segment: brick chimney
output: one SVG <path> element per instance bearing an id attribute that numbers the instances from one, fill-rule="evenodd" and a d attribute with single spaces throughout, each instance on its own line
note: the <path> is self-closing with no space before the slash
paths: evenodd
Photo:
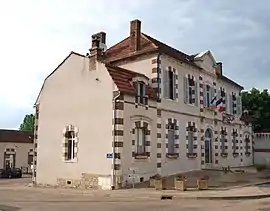
<path id="1" fill-rule="evenodd" d="M 140 38 L 141 36 L 141 21 L 136 19 L 136 20 L 131 21 L 130 24 L 130 48 L 131 52 L 134 52 L 140 50 L 141 46 Z"/>
<path id="2" fill-rule="evenodd" d="M 96 68 L 96 63 L 97 61 L 101 61 L 103 59 L 104 53 L 106 50 L 106 33 L 104 32 L 99 32 L 99 33 L 92 35 L 92 45 L 90 50 L 89 48 L 90 53 L 89 64 L 89 69 L 91 70 L 95 70 Z"/>
<path id="3" fill-rule="evenodd" d="M 219 62 L 215 64 L 217 65 L 216 69 L 216 75 L 221 76 L 222 74 L 222 62 Z"/>

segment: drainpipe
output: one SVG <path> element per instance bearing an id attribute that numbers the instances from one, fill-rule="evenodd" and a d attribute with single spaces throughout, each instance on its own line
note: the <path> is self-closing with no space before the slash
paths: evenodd
<path id="1" fill-rule="evenodd" d="M 158 96 L 158 101 L 162 100 L 161 99 L 160 92 L 160 81 L 159 83 L 160 79 L 160 70 L 159 72 L 160 65 L 159 61 L 160 59 L 161 53 L 158 53 L 157 60 L 157 75 L 158 89 L 158 93 L 157 91 L 158 95 L 157 98 Z"/>
<path id="2" fill-rule="evenodd" d="M 116 185 L 116 178 L 114 166 L 115 166 L 115 135 L 116 125 L 115 121 L 116 117 L 116 107 L 115 105 L 117 101 L 117 99 L 120 95 L 120 93 L 119 91 L 115 97 L 113 97 L 113 189 L 115 189 Z"/>

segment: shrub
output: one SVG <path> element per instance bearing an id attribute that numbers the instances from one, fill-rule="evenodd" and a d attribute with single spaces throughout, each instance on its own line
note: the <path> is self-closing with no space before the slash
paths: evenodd
<path id="1" fill-rule="evenodd" d="M 268 167 L 266 165 L 262 164 L 255 164 L 254 166 L 257 170 L 258 171 L 262 171 L 266 169 Z"/>
<path id="2" fill-rule="evenodd" d="M 150 179 L 161 179 L 162 178 L 161 175 L 157 174 L 152 176 L 151 175 Z"/>
<path id="3" fill-rule="evenodd" d="M 186 179 L 186 176 L 181 174 L 177 174 L 179 175 L 176 175 L 176 180 L 178 181 L 182 181 Z"/>

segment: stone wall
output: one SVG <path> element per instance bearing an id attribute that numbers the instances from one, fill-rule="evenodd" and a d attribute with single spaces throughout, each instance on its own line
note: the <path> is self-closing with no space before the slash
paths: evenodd
<path id="1" fill-rule="evenodd" d="M 100 189 L 98 182 L 99 178 L 99 175 L 83 173 L 81 175 L 81 179 L 76 179 L 62 178 L 58 178 L 57 181 L 57 185 L 41 184 L 37 184 L 36 186 L 40 187 L 44 187 L 63 188 L 67 188 L 86 189 Z"/>

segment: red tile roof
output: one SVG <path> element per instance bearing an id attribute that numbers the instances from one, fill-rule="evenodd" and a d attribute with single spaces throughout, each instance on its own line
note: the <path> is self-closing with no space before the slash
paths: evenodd
<path id="1" fill-rule="evenodd" d="M 144 77 L 148 79 L 145 75 L 135 72 L 122 68 L 118 67 L 108 64 L 106 64 L 106 67 L 109 73 L 119 90 L 121 92 L 133 95 L 136 95 L 136 91 L 134 87 L 133 88 L 132 79 L 135 77 L 140 76 Z M 156 100 L 156 93 L 154 89 L 149 85 L 147 85 L 146 88 L 146 94 L 148 95 L 149 99 Z"/>
<path id="2" fill-rule="evenodd" d="M 34 136 L 31 132 L 27 132 L 15 130 L 12 130 L 0 129 L 0 142 L 18 143 L 33 143 L 34 141 Z"/>
<path id="3" fill-rule="evenodd" d="M 119 60 L 136 56 L 142 55 L 147 53 L 158 52 L 166 54 L 176 59 L 192 66 L 199 69 L 203 69 L 194 63 L 194 58 L 196 54 L 194 55 L 188 55 L 176 49 L 165 44 L 146 34 L 142 33 L 141 34 L 141 50 L 137 52 L 131 52 L 130 47 L 130 37 L 128 37 L 108 49 L 105 54 L 106 57 L 105 62 L 108 63 L 112 63 Z M 227 77 L 223 75 L 220 78 L 227 82 L 239 87 L 239 88 L 243 89 L 243 87 Z"/>

